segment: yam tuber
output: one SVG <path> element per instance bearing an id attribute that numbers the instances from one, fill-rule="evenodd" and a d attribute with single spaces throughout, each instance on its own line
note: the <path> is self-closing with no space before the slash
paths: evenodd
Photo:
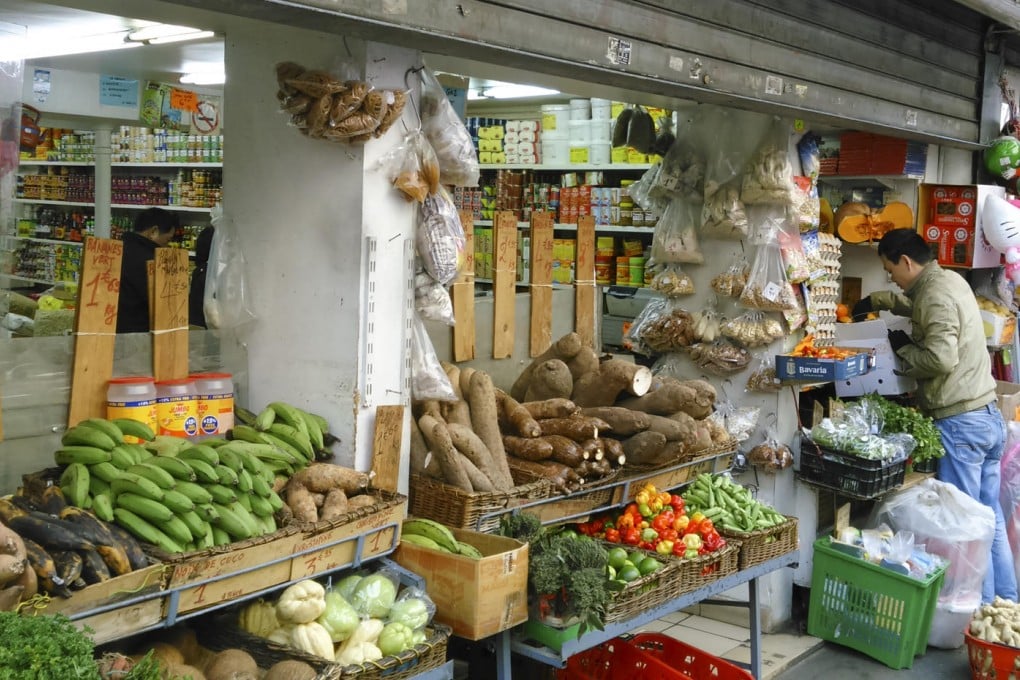
<path id="1" fill-rule="evenodd" d="M 449 379 L 458 400 L 463 400 L 464 396 L 460 383 L 460 368 L 454 364 L 446 362 L 441 362 L 441 366 Z"/>
<path id="2" fill-rule="evenodd" d="M 611 465 L 618 467 L 624 465 L 626 461 L 626 455 L 621 441 L 613 438 L 603 438 L 602 440 L 605 453 L 605 458 Z"/>
<path id="3" fill-rule="evenodd" d="M 551 460 L 571 467 L 575 467 L 585 460 L 583 454 L 583 450 L 579 444 L 572 439 L 559 435 L 545 435 L 540 439 L 549 443 L 552 447 L 552 453 Z"/>
<path id="4" fill-rule="evenodd" d="M 4 587 L 0 587 L 0 611 L 13 611 L 22 599 L 29 599 L 24 596 L 24 586 L 15 584 Z M 28 571 L 32 571 L 30 568 Z"/>
<path id="5" fill-rule="evenodd" d="M 316 522 L 318 519 L 318 509 L 310 491 L 305 487 L 298 483 L 288 484 L 286 494 L 287 504 L 291 511 L 295 520 L 303 522 Z"/>
<path id="6" fill-rule="evenodd" d="M 26 568 L 26 549 L 20 536 L 14 531 L 0 523 L 0 587 L 8 585 L 17 580 L 22 576 Z"/>
<path id="7" fill-rule="evenodd" d="M 346 515 L 348 511 L 348 499 L 346 493 L 341 489 L 337 488 L 332 490 L 327 494 L 319 512 L 319 521 L 329 521 Z"/>
<path id="8" fill-rule="evenodd" d="M 459 385 L 461 393 L 466 398 L 470 390 L 470 382 L 472 377 L 476 371 L 476 369 L 469 367 L 464 367 L 460 369 L 459 378 Z"/>
<path id="9" fill-rule="evenodd" d="M 343 466 L 327 463 L 314 463 L 298 472 L 290 479 L 290 484 L 296 483 L 302 485 L 310 491 L 316 493 L 327 493 L 335 488 L 340 488 L 346 493 L 352 495 L 361 491 L 369 486 L 371 478 L 370 474 L 362 472 Z"/>
<path id="10" fill-rule="evenodd" d="M 585 374 L 598 370 L 599 366 L 599 358 L 597 353 L 591 347 L 583 346 L 575 355 L 565 362 L 569 369 L 573 380 L 575 381 Z"/>
<path id="11" fill-rule="evenodd" d="M 527 438 L 508 435 L 503 437 L 504 446 L 507 453 L 513 456 L 527 460 L 536 461 L 546 460 L 552 456 L 553 452 L 553 444 L 541 438 Z"/>
<path id="12" fill-rule="evenodd" d="M 419 417 L 419 425 L 423 435 L 433 455 L 437 460 L 443 473 L 443 478 L 446 483 L 469 492 L 473 491 L 473 487 L 466 473 L 460 464 L 456 449 L 453 444 L 446 424 L 427 414 Z"/>
<path id="13" fill-rule="evenodd" d="M 662 433 L 646 431 L 631 436 L 622 442 L 625 455 L 628 462 L 635 465 L 657 466 L 665 464 L 667 460 L 664 451 L 666 447 L 666 438 Z"/>
<path id="14" fill-rule="evenodd" d="M 541 430 L 535 418 L 515 399 L 501 390 L 495 389 L 499 425 L 506 431 L 511 430 L 521 437 L 537 437 L 541 434 Z"/>
<path id="15" fill-rule="evenodd" d="M 491 455 L 494 467 L 498 468 L 500 478 L 504 480 L 512 480 L 512 476 L 506 460 L 506 456 L 498 423 L 495 389 L 490 376 L 483 371 L 475 371 L 471 376 L 469 389 L 466 395 L 471 413 L 472 428 L 485 445 Z"/>
<path id="16" fill-rule="evenodd" d="M 679 421 L 666 416 L 648 414 L 649 422 L 649 426 L 648 430 L 661 433 L 666 437 L 667 441 L 692 441 L 694 438 L 694 429 Z"/>
<path id="17" fill-rule="evenodd" d="M 579 334 L 571 332 L 561 337 L 544 352 L 535 358 L 521 373 L 510 388 L 510 395 L 519 401 L 533 401 L 526 397 L 533 373 L 538 366 L 551 359 L 557 359 L 565 363 L 576 355 L 584 345 Z"/>
<path id="18" fill-rule="evenodd" d="M 431 399 L 431 400 L 418 401 L 413 404 L 413 413 L 415 418 L 419 418 L 423 415 L 429 415 L 438 420 L 444 420 L 440 403 L 438 400 Z"/>
<path id="19" fill-rule="evenodd" d="M 495 465 L 490 452 L 484 443 L 470 427 L 450 422 L 447 426 L 454 447 L 463 455 L 484 475 L 489 479 L 490 490 L 508 490 L 513 487 L 513 481 L 509 478 L 504 479 L 501 470 Z"/>
<path id="20" fill-rule="evenodd" d="M 587 407 L 581 409 L 581 414 L 599 418 L 607 423 L 615 435 L 622 436 L 629 436 L 648 429 L 650 422 L 649 414 L 621 407 L 607 406 Z"/>
<path id="21" fill-rule="evenodd" d="M 578 443 L 580 444 L 583 459 L 595 461 L 603 459 L 605 454 L 604 445 L 605 438 L 590 438 Z"/>
<path id="22" fill-rule="evenodd" d="M 679 381 L 681 384 L 693 389 L 696 395 L 694 402 L 687 404 L 686 412 L 694 418 L 699 419 L 705 418 L 713 412 L 714 406 L 717 400 L 717 393 L 713 385 L 705 380 L 697 379 Z"/>
<path id="23" fill-rule="evenodd" d="M 448 423 L 455 423 L 470 427 L 471 425 L 470 409 L 466 401 L 460 399 L 455 401 L 443 402 L 440 405 L 440 411 L 443 419 Z"/>
<path id="24" fill-rule="evenodd" d="M 623 392 L 639 397 L 647 393 L 652 382 L 652 374 L 648 367 L 619 359 L 610 359 L 598 365 L 597 369 L 578 378 L 575 383 L 571 398 L 580 407 L 610 406 L 617 402 L 619 395 Z"/>
<path id="25" fill-rule="evenodd" d="M 416 420 L 412 418 L 410 426 L 410 457 L 411 473 L 442 480 L 443 476 L 437 460 L 430 452 Z"/>
<path id="26" fill-rule="evenodd" d="M 663 383 L 658 389 L 650 391 L 643 396 L 620 401 L 617 405 L 636 410 L 658 415 L 667 415 L 680 411 L 688 412 L 695 404 L 698 395 L 692 388 L 676 382 Z"/>
<path id="27" fill-rule="evenodd" d="M 537 366 L 533 372 L 523 399 L 525 401 L 535 401 L 554 398 L 569 398 L 574 388 L 574 383 L 568 367 L 561 359 L 550 359 Z"/>
<path id="28" fill-rule="evenodd" d="M 578 408 L 571 399 L 561 398 L 545 399 L 547 400 L 524 402 L 521 404 L 536 420 L 541 419 L 566 417 L 578 412 Z"/>
<path id="29" fill-rule="evenodd" d="M 496 490 L 494 485 L 490 478 L 473 463 L 470 458 L 458 451 L 457 454 L 459 463 L 467 476 L 474 492 L 491 492 Z"/>
<path id="30" fill-rule="evenodd" d="M 583 481 L 571 467 L 550 461 L 529 461 L 516 458 L 509 459 L 511 467 L 515 474 L 515 479 L 520 483 L 528 483 L 542 479 L 550 481 L 554 488 L 565 494 L 570 493 L 578 489 Z"/>
<path id="31" fill-rule="evenodd" d="M 576 414 L 567 418 L 545 419 L 538 421 L 542 429 L 542 435 L 555 434 L 565 436 L 578 442 L 591 438 L 597 438 L 600 431 L 607 431 L 611 429 L 605 421 L 595 417 Z"/>
<path id="32" fill-rule="evenodd" d="M 311 492 L 311 496 L 315 505 L 317 509 L 322 507 L 325 500 L 326 494 L 320 493 Z"/>
<path id="33" fill-rule="evenodd" d="M 353 511 L 359 508 L 373 506 L 379 503 L 381 501 L 376 497 L 369 494 L 362 494 L 348 498 L 348 510 Z"/>

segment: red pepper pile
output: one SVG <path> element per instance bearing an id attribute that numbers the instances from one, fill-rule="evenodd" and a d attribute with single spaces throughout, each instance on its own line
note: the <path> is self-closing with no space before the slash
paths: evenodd
<path id="1" fill-rule="evenodd" d="M 686 514 L 684 501 L 681 496 L 659 491 L 651 484 L 647 484 L 623 510 L 606 513 L 592 520 L 577 525 L 577 531 L 582 534 L 609 542 L 629 545 L 648 550 L 653 550 L 662 555 L 672 555 L 682 558 L 691 558 L 719 550 L 727 544 L 716 530 L 712 520 L 697 512 L 690 516 Z"/>

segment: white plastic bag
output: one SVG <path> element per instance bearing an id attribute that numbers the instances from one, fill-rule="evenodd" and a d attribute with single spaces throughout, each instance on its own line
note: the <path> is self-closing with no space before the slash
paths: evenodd
<path id="1" fill-rule="evenodd" d="M 435 399 L 441 401 L 457 401 L 457 395 L 435 352 L 434 346 L 429 337 L 424 323 L 418 314 L 414 313 L 412 323 L 412 349 L 411 378 L 412 398 L 416 401 Z"/>
<path id="2" fill-rule="evenodd" d="M 246 263 L 233 221 L 225 216 L 220 205 L 212 209 L 211 224 L 215 229 L 210 250 L 203 304 L 207 324 L 210 329 L 227 329 L 240 330 L 252 324 L 257 318 L 250 305 L 246 273 Z"/>
<path id="3" fill-rule="evenodd" d="M 944 584 L 939 597 L 939 607 L 954 611 L 976 608 L 980 604 L 983 581 L 989 565 L 990 553 L 995 530 L 995 519 L 992 510 L 973 499 L 952 485 L 932 479 L 928 479 L 913 487 L 893 494 L 874 510 L 869 525 L 876 526 L 884 522 L 895 531 L 913 531 L 917 544 L 925 544 L 928 552 L 948 560 Z"/>

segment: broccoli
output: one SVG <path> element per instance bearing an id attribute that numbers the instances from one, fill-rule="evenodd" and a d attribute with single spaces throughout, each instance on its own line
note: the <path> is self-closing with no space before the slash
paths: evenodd
<path id="1" fill-rule="evenodd" d="M 563 586 L 566 573 L 563 560 L 558 552 L 546 550 L 531 555 L 529 561 L 529 577 L 534 592 L 538 594 L 552 594 L 559 593 Z"/>
<path id="2" fill-rule="evenodd" d="M 608 563 L 608 555 L 605 549 L 595 541 L 585 536 L 581 536 L 576 538 L 564 537 L 559 540 L 568 542 L 562 546 L 561 551 L 566 561 L 567 571 L 573 571 L 590 568 L 601 570 L 604 574 Z"/>
<path id="3" fill-rule="evenodd" d="M 502 516 L 500 520 L 499 534 L 531 544 L 536 542 L 544 533 L 544 528 L 540 520 L 536 515 L 525 512 L 516 512 Z"/>

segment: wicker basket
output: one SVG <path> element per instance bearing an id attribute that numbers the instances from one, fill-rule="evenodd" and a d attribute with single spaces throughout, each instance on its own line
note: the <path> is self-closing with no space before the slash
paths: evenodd
<path id="1" fill-rule="evenodd" d="M 434 479 L 419 475 L 411 475 L 409 505 L 409 514 L 434 520 L 448 526 L 486 532 L 492 532 L 498 528 L 500 517 L 498 513 L 483 520 L 482 516 L 513 508 L 532 500 L 547 498 L 553 494 L 548 480 L 539 480 L 518 486 L 508 492 L 468 492 Z"/>
<path id="2" fill-rule="evenodd" d="M 720 550 L 688 559 L 673 559 L 677 566 L 677 574 L 676 578 L 679 583 L 679 593 L 683 594 L 697 590 L 708 584 L 738 571 L 738 562 L 741 551 L 739 541 L 728 541 L 726 546 Z"/>
<path id="3" fill-rule="evenodd" d="M 528 512 L 536 515 L 544 524 L 566 518 L 571 518 L 575 521 L 583 521 L 579 517 L 588 511 L 603 508 L 611 504 L 612 497 L 616 489 L 614 484 L 620 473 L 620 469 L 614 469 L 610 474 L 581 485 L 579 489 L 568 494 L 562 494 L 562 500 L 555 500 L 528 508 Z M 542 480 L 538 478 L 525 478 L 521 476 L 515 476 L 516 481 L 523 483 L 530 483 Z M 550 486 L 551 495 L 555 498 L 559 493 L 556 489 Z"/>
<path id="4" fill-rule="evenodd" d="M 625 588 L 616 595 L 607 607 L 604 619 L 605 624 L 630 619 L 648 610 L 664 603 L 680 595 L 680 580 L 677 576 L 677 561 L 665 558 L 651 551 L 641 551 L 656 558 L 662 565 L 659 569 L 627 584 Z M 620 547 L 620 544 L 602 544 L 611 547 Z"/>
<path id="5" fill-rule="evenodd" d="M 233 648 L 244 649 L 254 658 L 260 668 L 266 669 L 281 661 L 292 659 L 307 663 L 318 672 L 317 680 L 337 680 L 341 678 L 358 678 L 362 680 L 371 680 L 384 677 L 388 680 L 401 680 L 441 666 L 445 663 L 447 645 L 451 632 L 449 627 L 436 623 L 426 629 L 428 637 L 424 642 L 398 654 L 362 664 L 343 666 L 289 646 L 278 644 L 246 632 L 237 627 L 232 616 L 215 616 L 202 618 L 203 623 L 196 625 L 198 635 L 204 646 L 215 651 Z"/>
<path id="6" fill-rule="evenodd" d="M 796 517 L 787 516 L 787 521 L 776 526 L 749 533 L 730 531 L 719 529 L 719 533 L 727 539 L 736 539 L 740 544 L 739 561 L 738 568 L 742 570 L 752 566 L 757 565 L 785 554 L 797 549 L 798 545 L 798 521 Z"/>

